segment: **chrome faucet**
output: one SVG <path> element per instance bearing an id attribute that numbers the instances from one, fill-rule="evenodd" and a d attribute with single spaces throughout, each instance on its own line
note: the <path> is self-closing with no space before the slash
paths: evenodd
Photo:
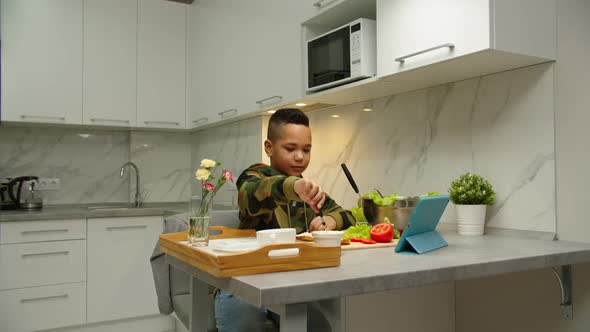
<path id="1" fill-rule="evenodd" d="M 143 200 L 140 193 L 140 188 L 139 171 L 137 166 L 132 162 L 127 162 L 121 166 L 120 177 L 122 178 L 125 174 L 126 166 L 130 166 L 134 168 L 136 175 L 136 184 L 135 203 L 135 207 L 138 208 L 141 206 Z"/>

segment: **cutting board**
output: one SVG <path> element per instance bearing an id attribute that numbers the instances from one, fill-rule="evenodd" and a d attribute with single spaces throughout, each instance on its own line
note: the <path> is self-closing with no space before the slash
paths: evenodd
<path id="1" fill-rule="evenodd" d="M 348 245 L 342 245 L 341 248 L 344 251 L 349 250 L 370 249 L 378 248 L 391 247 L 395 247 L 399 241 L 399 239 L 395 239 L 391 241 L 393 242 L 387 243 L 366 244 L 357 242 L 352 242 Z"/>

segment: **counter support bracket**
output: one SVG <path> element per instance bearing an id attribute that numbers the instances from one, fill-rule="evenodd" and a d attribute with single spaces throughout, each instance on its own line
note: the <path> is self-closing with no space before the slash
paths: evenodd
<path id="1" fill-rule="evenodd" d="M 559 283 L 561 294 L 561 304 L 560 302 L 562 318 L 566 320 L 573 320 L 573 314 L 572 291 L 572 284 L 571 265 L 563 265 L 558 267 L 553 267 L 552 270 Z"/>

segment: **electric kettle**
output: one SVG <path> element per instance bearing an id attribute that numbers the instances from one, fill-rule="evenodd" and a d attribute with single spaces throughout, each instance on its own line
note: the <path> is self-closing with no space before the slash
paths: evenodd
<path id="1" fill-rule="evenodd" d="M 8 182 L 7 189 L 9 196 L 16 206 L 16 209 L 21 210 L 27 210 L 29 211 L 42 209 L 43 204 L 43 200 L 40 193 L 36 189 L 38 177 L 36 176 L 24 176 L 15 178 Z"/>

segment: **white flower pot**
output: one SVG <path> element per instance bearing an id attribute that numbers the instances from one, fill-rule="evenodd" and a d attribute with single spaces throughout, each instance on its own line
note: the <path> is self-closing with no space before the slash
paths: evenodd
<path id="1" fill-rule="evenodd" d="M 462 205 L 456 204 L 457 218 L 457 228 L 458 234 L 463 235 L 484 235 L 484 227 L 486 211 L 487 205 Z"/>

